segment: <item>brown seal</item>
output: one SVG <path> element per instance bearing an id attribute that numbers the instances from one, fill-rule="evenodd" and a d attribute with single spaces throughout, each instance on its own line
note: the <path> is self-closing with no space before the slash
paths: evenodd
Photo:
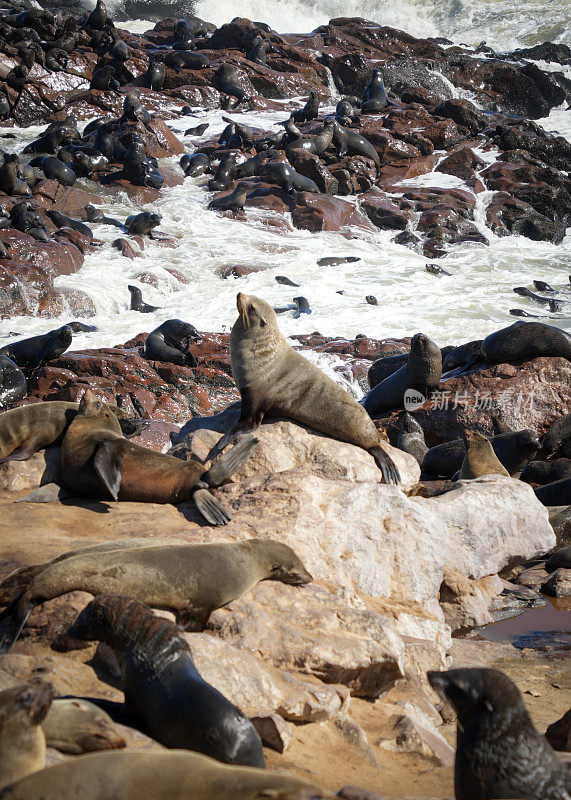
<path id="1" fill-rule="evenodd" d="M 38 451 L 55 443 L 66 429 L 77 414 L 79 409 L 79 403 L 60 401 L 45 401 L 16 408 L 0 413 L 0 463 L 9 460 L 27 460 Z M 126 419 L 127 415 L 123 410 L 113 406 L 105 404 L 107 408 L 111 410 L 117 419 Z"/>
<path id="2" fill-rule="evenodd" d="M 52 688 L 50 684 L 39 682 L 30 683 L 0 691 L 0 787 L 10 784 L 37 770 L 42 770 L 45 765 L 46 743 L 41 724 L 49 708 L 52 698 Z"/>
<path id="3" fill-rule="evenodd" d="M 400 476 L 397 468 L 388 454 L 382 449 L 379 434 L 365 409 L 346 391 L 317 367 L 291 348 L 279 329 L 275 312 L 269 304 L 256 297 L 238 293 L 237 304 L 239 316 L 232 329 L 230 339 L 230 353 L 233 376 L 241 394 L 241 414 L 237 429 L 247 430 L 260 424 L 264 416 L 287 418 L 337 439 L 363 448 L 373 455 L 386 483 L 399 483 Z M 221 439 L 217 447 L 223 447 L 231 437 Z"/>
<path id="4" fill-rule="evenodd" d="M 6 653 L 16 640 L 31 611 L 38 604 L 75 590 L 90 592 L 94 595 L 113 593 L 125 595 L 154 607 L 175 610 L 185 624 L 201 629 L 212 611 L 230 602 L 252 588 L 261 580 L 276 580 L 295 585 L 303 585 L 313 580 L 296 553 L 285 544 L 272 540 L 254 539 L 235 543 L 195 544 L 185 543 L 115 549 L 108 546 L 99 550 L 91 548 L 54 563 L 33 575 L 29 584 L 0 615 L 0 653 Z"/>
<path id="5" fill-rule="evenodd" d="M 332 795 L 296 777 L 254 768 L 225 765 L 205 756 L 181 750 L 135 752 L 131 751 L 98 753 L 67 760 L 26 778 L 0 792 L 0 800 L 77 800 L 130 800 L 137 798 L 211 800 L 294 800 L 332 800 Z"/>
<path id="6" fill-rule="evenodd" d="M 64 753 L 76 755 L 93 751 L 119 749 L 126 747 L 126 740 L 116 729 L 112 720 L 104 711 L 88 701 L 77 698 L 55 699 L 41 725 L 45 736 L 47 745 Z"/>
<path id="7" fill-rule="evenodd" d="M 88 389 L 82 398 L 77 415 L 69 426 L 62 444 L 62 477 L 68 488 L 82 496 L 105 499 L 110 496 L 115 500 L 177 504 L 192 499 L 205 519 L 213 525 L 226 524 L 231 517 L 207 489 L 225 482 L 246 460 L 258 443 L 254 437 L 242 442 L 215 461 L 210 470 L 201 462 L 194 459 L 186 461 L 150 450 L 123 438 L 121 428 L 115 415 Z"/>
<path id="8" fill-rule="evenodd" d="M 467 449 L 459 475 L 459 479 L 472 479 L 491 474 L 498 474 L 510 477 L 509 473 L 499 460 L 493 449 L 492 444 L 488 438 L 479 432 L 467 430 L 464 433 L 464 439 Z"/>
<path id="9" fill-rule="evenodd" d="M 154 614 L 148 606 L 123 595 L 99 595 L 84 609 L 69 630 L 69 636 L 84 641 L 103 641 L 112 649 L 119 662 L 125 698 L 125 711 L 128 721 L 168 748 L 183 748 L 202 753 L 225 763 L 264 768 L 265 764 L 261 739 L 249 719 L 223 695 L 201 677 L 193 661 L 189 646 L 175 624 Z"/>

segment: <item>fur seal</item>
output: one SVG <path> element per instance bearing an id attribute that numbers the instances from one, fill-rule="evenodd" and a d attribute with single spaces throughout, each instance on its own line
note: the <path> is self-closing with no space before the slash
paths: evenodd
<path id="1" fill-rule="evenodd" d="M 277 275 L 279 276 L 275 276 L 275 279 L 277 283 L 294 287 L 299 287 L 299 284 L 298 284 L 294 282 L 290 279 L 285 276 Z"/>
<path id="2" fill-rule="evenodd" d="M 327 257 L 319 258 L 316 263 L 320 266 L 334 266 L 347 263 L 351 263 L 356 262 L 362 259 L 359 257 L 352 256 L 344 257 L 340 256 L 338 257 Z"/>
<path id="3" fill-rule="evenodd" d="M 50 684 L 38 682 L 31 682 L 24 685 L 0 691 L 0 789 L 19 780 L 29 774 L 43 769 L 45 765 L 46 745 L 41 723 L 47 713 L 52 700 L 52 688 Z"/>
<path id="4" fill-rule="evenodd" d="M 546 461 L 532 461 L 524 468 L 520 476 L 521 480 L 527 483 L 543 485 L 568 478 L 571 478 L 571 459 L 567 458 L 562 458 Z"/>
<path id="5" fill-rule="evenodd" d="M 237 178 L 241 178 L 257 176 L 261 175 L 261 170 L 265 162 L 278 152 L 274 150 L 267 150 L 259 153 L 243 162 L 239 163 L 236 167 L 235 173 Z"/>
<path id="6" fill-rule="evenodd" d="M 41 156 L 33 159 L 30 163 L 31 166 L 40 168 L 47 179 L 55 180 L 63 186 L 73 186 L 76 180 L 76 174 L 72 169 L 55 156 Z"/>
<path id="7" fill-rule="evenodd" d="M 323 124 L 321 131 L 317 134 L 307 139 L 296 140 L 287 145 L 286 150 L 286 157 L 293 149 L 301 149 L 307 152 L 317 155 L 322 155 L 332 143 L 334 131 L 334 119 L 326 119 Z"/>
<path id="8" fill-rule="evenodd" d="M 233 376 L 241 395 L 241 413 L 237 429 L 245 430 L 260 424 L 264 416 L 285 417 L 337 439 L 354 444 L 370 452 L 382 473 L 385 483 L 399 483 L 400 475 L 390 456 L 382 449 L 378 432 L 366 412 L 352 396 L 309 361 L 291 348 L 279 329 L 275 312 L 269 304 L 257 297 L 238 293 L 237 298 L 238 318 L 233 326 L 230 337 L 230 355 Z"/>
<path id="9" fill-rule="evenodd" d="M 443 374 L 459 367 L 467 369 L 473 365 L 481 356 L 481 350 L 482 340 L 475 340 L 454 348 L 446 357 L 443 362 Z"/>
<path id="10" fill-rule="evenodd" d="M 539 441 L 535 432 L 529 429 L 515 432 L 507 432 L 494 436 L 491 440 L 492 447 L 496 456 L 509 473 L 513 475 L 518 472 L 535 457 L 539 448 Z M 429 475 L 450 478 L 460 470 L 467 450 L 462 439 L 456 439 L 432 447 L 427 453 L 423 462 L 423 472 Z"/>
<path id="11" fill-rule="evenodd" d="M 488 438 L 482 434 L 476 431 L 466 430 L 464 433 L 464 441 L 467 450 L 460 470 L 459 479 L 474 479 L 484 475 L 495 474 L 505 475 L 509 478 L 509 473 L 501 463 L 497 457 Z"/>
<path id="12" fill-rule="evenodd" d="M 539 291 L 548 292 L 554 294 L 558 293 L 556 289 L 549 284 L 543 281 L 539 280 L 535 280 L 533 281 L 535 288 Z"/>
<path id="13" fill-rule="evenodd" d="M 205 69 L 210 67 L 210 60 L 204 54 L 193 52 L 186 50 L 172 50 L 164 57 L 164 64 L 178 71 L 182 69 Z M 241 92 L 238 86 L 237 91 Z M 232 92 L 227 93 L 232 95 Z"/>
<path id="14" fill-rule="evenodd" d="M 571 545 L 566 545 L 568 546 L 559 549 L 552 554 L 546 561 L 545 568 L 548 573 L 560 568 L 567 569 L 571 569 Z"/>
<path id="15" fill-rule="evenodd" d="M 237 99 L 233 107 L 235 108 L 242 103 L 251 101 L 252 97 L 247 95 L 245 91 L 237 84 L 237 76 L 235 67 L 223 63 L 217 69 L 214 76 L 214 85 L 219 91 Z"/>
<path id="16" fill-rule="evenodd" d="M 91 204 L 87 204 L 84 209 L 87 221 L 99 224 L 108 224 L 123 229 L 124 227 L 120 221 L 106 216 L 97 208 Z"/>
<path id="17" fill-rule="evenodd" d="M 400 429 L 397 443 L 397 447 L 414 456 L 421 466 L 428 449 L 425 440 L 423 428 L 412 415 L 405 411 L 401 419 Z"/>
<path id="18" fill-rule="evenodd" d="M 426 271 L 430 274 L 437 276 L 451 276 L 452 274 L 437 264 L 427 263 L 425 266 Z"/>
<path id="19" fill-rule="evenodd" d="M 293 194 L 294 190 L 315 193 L 320 193 L 320 190 L 313 180 L 304 176 L 299 173 L 288 164 L 280 161 L 267 161 L 261 169 L 260 177 L 270 183 L 278 185 L 290 194 Z"/>
<path id="20" fill-rule="evenodd" d="M 130 310 L 134 310 L 143 313 L 151 313 L 159 309 L 157 307 L 150 305 L 143 301 L 141 291 L 138 287 L 131 285 L 127 286 L 131 296 L 130 301 Z"/>
<path id="21" fill-rule="evenodd" d="M 339 157 L 343 157 L 346 153 L 360 155 L 373 161 L 379 168 L 380 164 L 380 158 L 375 148 L 368 140 L 356 133 L 345 128 L 333 119 L 333 141 L 337 148 L 337 153 Z"/>
<path id="22" fill-rule="evenodd" d="M 517 294 L 528 298 L 540 305 L 548 305 L 551 311 L 558 311 L 562 310 L 562 303 L 555 301 L 551 298 L 543 297 L 533 292 L 525 287 L 516 287 L 512 290 Z"/>
<path id="23" fill-rule="evenodd" d="M 60 401 L 44 401 L 19 407 L 0 413 L 0 463 L 9 460 L 27 460 L 36 452 L 55 443 L 66 429 L 79 411 L 79 403 Z M 114 406 L 107 406 L 118 418 L 121 425 L 130 424 L 131 420 L 119 418 L 125 416 L 125 412 Z"/>
<path id="24" fill-rule="evenodd" d="M 539 357 L 562 357 L 571 361 L 571 335 L 560 329 L 543 323 L 533 322 L 516 322 L 510 326 L 495 332 L 486 337 L 482 342 L 481 349 L 483 355 L 488 362 L 493 364 L 519 362 L 532 360 Z"/>
<path id="25" fill-rule="evenodd" d="M 72 341 L 72 329 L 65 325 L 45 334 L 18 341 L 0 348 L 0 355 L 5 355 L 22 369 L 32 371 L 38 368 L 47 362 L 57 358 L 68 349 Z"/>
<path id="26" fill-rule="evenodd" d="M 200 153 L 195 153 L 191 156 L 187 155 L 183 155 L 180 161 L 180 165 L 186 177 L 190 176 L 195 177 L 199 176 L 207 172 L 210 167 L 210 161 L 207 155 L 199 152 Z"/>
<path id="27" fill-rule="evenodd" d="M 29 186 L 22 177 L 22 170 L 17 154 L 5 154 L 3 163 L 0 169 L 0 189 L 6 194 L 10 196 L 31 196 L 31 190 Z"/>
<path id="28" fill-rule="evenodd" d="M 209 180 L 207 188 L 211 191 L 221 191 L 227 189 L 234 178 L 236 165 L 236 153 L 231 151 L 224 154 L 220 161 L 214 177 Z"/>
<path id="29" fill-rule="evenodd" d="M 221 485 L 245 462 L 258 443 L 254 436 L 234 448 L 214 462 L 209 470 L 198 460 L 186 461 L 147 449 L 124 438 L 119 422 L 113 412 L 88 389 L 83 395 L 78 412 L 69 426 L 62 443 L 62 476 L 66 485 L 81 496 L 119 500 L 176 504 L 193 499 L 202 515 L 213 525 L 227 523 L 230 517 L 214 497 L 206 489 Z"/>
<path id="30" fill-rule="evenodd" d="M 258 36 L 256 36 L 253 41 L 251 46 L 246 55 L 246 58 L 251 61 L 263 65 L 267 65 L 267 52 L 274 49 L 270 41 L 265 40 Z"/>
<path id="31" fill-rule="evenodd" d="M 45 736 L 47 745 L 67 754 L 77 755 L 94 751 L 120 749 L 126 746 L 126 740 L 116 729 L 112 720 L 108 715 L 94 704 L 82 699 L 74 698 L 58 699 L 53 701 L 42 723 L 42 729 Z"/>
<path id="32" fill-rule="evenodd" d="M 561 417 L 555 421 L 541 438 L 541 457 L 545 459 L 560 456 L 562 457 L 571 458 L 571 412 Z"/>
<path id="33" fill-rule="evenodd" d="M 240 181 L 231 193 L 222 197 L 217 197 L 210 201 L 208 208 L 212 210 L 227 210 L 231 211 L 235 217 L 239 211 L 243 211 L 244 205 L 251 185 L 244 181 Z"/>
<path id="34" fill-rule="evenodd" d="M 281 542 L 254 539 L 235 543 L 199 544 L 186 543 L 112 549 L 109 542 L 105 548 L 89 548 L 51 564 L 39 572 L 34 568 L 29 571 L 29 583 L 0 615 L 0 653 L 5 653 L 12 647 L 35 605 L 76 590 L 83 590 L 95 595 L 113 593 L 125 595 L 156 608 L 170 609 L 178 613 L 180 623 L 202 630 L 212 611 L 225 605 L 251 589 L 261 580 L 276 580 L 293 585 L 305 585 L 313 579 L 293 550 Z"/>
<path id="35" fill-rule="evenodd" d="M 536 496 L 544 506 L 571 506 L 571 478 L 566 478 L 549 483 L 534 489 Z"/>
<path id="36" fill-rule="evenodd" d="M 379 383 L 364 396 L 361 403 L 370 415 L 379 415 L 388 410 L 403 408 L 405 392 L 412 388 L 427 398 L 430 392 L 437 389 L 440 381 L 442 370 L 442 360 L 440 348 L 425 335 L 420 333 L 414 335 L 411 341 L 411 348 L 405 365 Z"/>
<path id="37" fill-rule="evenodd" d="M 147 71 L 145 74 L 144 79 L 145 86 L 150 89 L 156 91 L 160 91 L 163 87 L 165 76 L 164 64 L 150 56 L 149 59 Z"/>
<path id="38" fill-rule="evenodd" d="M 197 362 L 193 354 L 187 350 L 191 341 L 200 341 L 201 336 L 193 325 L 177 319 L 171 319 L 166 321 L 148 335 L 145 342 L 143 353 L 144 357 L 150 360 L 161 361 L 195 367 Z"/>
<path id="39" fill-rule="evenodd" d="M 210 125 L 209 123 L 203 123 L 196 126 L 192 127 L 185 130 L 184 136 L 191 135 L 199 137 L 203 135 Z"/>
<path id="40" fill-rule="evenodd" d="M 68 217 L 53 209 L 45 211 L 46 215 L 50 218 L 57 228 L 67 227 L 72 229 L 91 239 L 93 238 L 93 234 L 89 226 L 82 222 Z"/>
<path id="41" fill-rule="evenodd" d="M 127 217 L 125 224 L 126 231 L 131 235 L 149 235 L 149 238 L 153 238 L 152 230 L 160 224 L 162 217 L 160 214 L 147 211 L 140 212 L 141 213 Z"/>
<path id="42" fill-rule="evenodd" d="M 379 69 L 374 69 L 369 83 L 365 89 L 361 106 L 361 112 L 365 114 L 376 114 L 383 111 L 387 103 L 387 98 L 382 71 Z"/>
<path id="43" fill-rule="evenodd" d="M 264 768 L 265 764 L 261 740 L 250 720 L 224 696 L 202 678 L 193 661 L 189 647 L 176 625 L 156 615 L 143 603 L 118 595 L 99 595 L 81 613 L 68 632 L 73 639 L 102 641 L 109 645 L 117 657 L 122 674 L 126 714 L 149 736 L 169 748 L 183 748 L 202 753 L 224 763 Z"/>
<path id="44" fill-rule="evenodd" d="M 10 359 L 4 355 L 0 355 L 0 411 L 17 402 L 25 397 L 27 392 L 27 382 L 24 374 L 16 364 Z"/>
<path id="45" fill-rule="evenodd" d="M 177 750 L 165 752 L 143 752 L 129 751 L 92 754 L 64 761 L 34 775 L 29 776 L 0 792 L 0 800 L 77 800 L 132 800 L 136 797 L 187 800 L 260 800 L 270 798 L 274 800 L 333 800 L 332 795 L 307 782 L 295 777 L 249 767 L 240 767 L 222 764 L 205 756 L 187 751 Z M 105 795 L 102 794 L 102 775 L 105 781 Z"/>
<path id="46" fill-rule="evenodd" d="M 310 90 L 308 98 L 303 108 L 293 112 L 290 118 L 297 122 L 303 122 L 312 120 L 317 118 L 319 110 L 319 97 L 316 91 Z"/>
<path id="47" fill-rule="evenodd" d="M 90 85 L 90 89 L 95 90 L 107 91 L 108 90 L 119 92 L 120 84 L 116 77 L 116 71 L 113 65 L 108 64 L 95 70 L 92 75 Z"/>
<path id="48" fill-rule="evenodd" d="M 453 704 L 458 717 L 455 769 L 455 795 L 458 800 L 489 800 L 493 798 L 535 798 L 539 800 L 569 800 L 567 771 L 545 738 L 535 729 L 518 689 L 507 676 L 498 670 L 482 668 L 465 668 L 445 671 L 429 671 L 427 675 L 431 686 Z"/>

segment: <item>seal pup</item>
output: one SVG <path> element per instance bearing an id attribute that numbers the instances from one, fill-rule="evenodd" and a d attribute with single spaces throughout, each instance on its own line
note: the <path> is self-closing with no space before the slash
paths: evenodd
<path id="1" fill-rule="evenodd" d="M 55 226 L 59 229 L 65 227 L 67 227 L 78 232 L 92 240 L 93 234 L 89 226 L 79 220 L 73 219 L 62 214 L 54 209 L 50 209 L 45 212 L 47 216 L 51 219 Z"/>
<path id="2" fill-rule="evenodd" d="M 260 173 L 260 177 L 272 184 L 277 185 L 284 189 L 287 193 L 293 195 L 294 191 L 303 191 L 313 193 L 321 193 L 320 190 L 313 180 L 299 173 L 287 163 L 282 161 L 268 161 L 263 166 Z"/>
<path id="3" fill-rule="evenodd" d="M 440 348 L 422 332 L 414 335 L 411 341 L 411 348 L 405 365 L 401 367 L 391 375 L 380 382 L 365 395 L 361 403 L 368 413 L 373 416 L 382 414 L 383 412 L 404 407 L 405 395 L 407 390 L 415 390 L 427 398 L 431 392 L 438 388 L 442 372 L 442 358 Z"/>
<path id="4" fill-rule="evenodd" d="M 490 334 L 482 341 L 481 350 L 483 355 L 488 362 L 493 364 L 519 362 L 532 360 L 539 357 L 562 357 L 571 361 L 571 335 L 560 329 L 543 323 L 533 322 L 516 322 L 510 326 Z"/>
<path id="5" fill-rule="evenodd" d="M 0 411 L 17 402 L 25 397 L 27 392 L 27 382 L 24 374 L 20 368 L 10 359 L 4 355 L 0 355 Z"/>
<path id="6" fill-rule="evenodd" d="M 144 211 L 141 213 L 127 217 L 125 224 L 125 229 L 129 235 L 148 235 L 151 240 L 153 237 L 153 229 L 157 227 L 162 220 L 161 214 Z"/>
<path id="7" fill-rule="evenodd" d="M 380 69 L 373 69 L 372 76 L 369 83 L 365 89 L 361 106 L 361 112 L 365 114 L 376 114 L 383 111 L 387 103 L 387 96 L 384 84 L 383 74 Z"/>
<path id="8" fill-rule="evenodd" d="M 73 639 L 105 642 L 115 653 L 121 670 L 126 714 L 149 736 L 169 748 L 184 748 L 202 753 L 224 763 L 264 768 L 265 764 L 261 740 L 250 720 L 224 696 L 202 678 L 193 661 L 189 646 L 174 623 L 154 614 L 148 606 L 122 595 L 100 595 L 85 607 L 67 633 Z"/>
<path id="9" fill-rule="evenodd" d="M 0 692 L 0 789 L 21 779 L 30 773 L 43 769 L 45 765 L 46 745 L 41 723 L 47 713 L 52 700 L 52 688 L 50 684 L 39 682 L 31 682 L 24 685 L 6 689 Z"/>
<path id="10" fill-rule="evenodd" d="M 569 800 L 569 778 L 564 767 L 547 741 L 535 728 L 518 689 L 507 676 L 498 670 L 486 668 L 464 668 L 445 671 L 429 671 L 427 675 L 431 686 L 453 705 L 458 717 L 455 765 L 455 795 L 458 800 L 490 800 L 494 798 L 535 798 L 539 800 Z"/>
<path id="11" fill-rule="evenodd" d="M 233 191 L 227 195 L 215 198 L 209 202 L 208 209 L 222 211 L 227 210 L 232 212 L 235 217 L 239 211 L 243 211 L 244 207 L 250 187 L 248 183 L 244 181 L 240 181 Z"/>
<path id="12" fill-rule="evenodd" d="M 428 273 L 437 276 L 452 276 L 452 274 L 439 265 L 430 263 L 426 263 L 425 268 Z"/>
<path id="13" fill-rule="evenodd" d="M 0 348 L 0 355 L 8 356 L 20 369 L 33 371 L 49 361 L 56 359 L 66 351 L 72 342 L 72 329 L 65 325 L 57 329 L 44 334 L 14 342 Z"/>
<path id="14" fill-rule="evenodd" d="M 53 701 L 42 723 L 42 729 L 45 736 L 47 745 L 56 749 L 63 753 L 77 755 L 93 751 L 120 749 L 126 747 L 126 740 L 116 729 L 112 720 L 102 709 L 90 702 L 79 698 L 66 698 Z"/>
<path id="15" fill-rule="evenodd" d="M 213 610 L 222 607 L 251 589 L 261 580 L 276 580 L 299 587 L 312 581 L 312 577 L 293 550 L 281 542 L 253 539 L 236 543 L 198 544 L 184 543 L 111 549 L 109 542 L 106 548 L 89 548 L 50 564 L 40 571 L 35 568 L 28 571 L 29 583 L 0 614 L 0 653 L 8 652 L 18 637 L 30 613 L 36 605 L 75 590 L 87 591 L 94 595 L 114 593 L 128 596 L 152 607 L 176 611 L 181 624 L 194 630 L 202 630 Z"/>
<path id="16" fill-rule="evenodd" d="M 143 301 L 141 290 L 137 287 L 132 285 L 128 285 L 128 289 L 130 293 L 130 309 L 142 313 L 151 313 L 159 309 L 159 307 L 152 306 Z"/>
<path id="17" fill-rule="evenodd" d="M 80 495 L 99 499 L 128 500 L 137 502 L 178 503 L 193 499 L 202 515 L 213 525 L 226 524 L 231 517 L 206 489 L 223 484 L 245 462 L 257 445 L 257 441 L 253 436 L 222 456 L 207 470 L 202 462 L 193 459 L 186 461 L 142 447 L 124 438 L 117 417 L 88 388 L 82 397 L 77 414 L 69 426 L 63 439 L 61 459 L 63 482 L 73 491 Z"/>
<path id="18" fill-rule="evenodd" d="M 303 108 L 295 111 L 289 117 L 296 122 L 305 122 L 317 118 L 319 111 L 319 96 L 315 90 L 310 90 L 308 98 Z"/>
<path id="19" fill-rule="evenodd" d="M 340 256 L 337 257 L 333 256 L 334 257 L 327 257 L 319 258 L 316 263 L 320 266 L 334 266 L 347 263 L 351 263 L 356 262 L 361 260 L 361 257 L 352 256 L 348 256 L 344 257 Z"/>
<path id="20" fill-rule="evenodd" d="M 459 474 L 459 479 L 474 479 L 484 475 L 495 474 L 503 475 L 510 477 L 509 473 L 502 464 L 497 457 L 488 438 L 482 434 L 476 431 L 466 430 L 464 433 L 464 440 L 467 450 Z"/>
<path id="21" fill-rule="evenodd" d="M 236 430 L 248 430 L 260 424 L 264 416 L 285 417 L 339 440 L 351 443 L 370 452 L 378 466 L 386 483 L 399 483 L 400 476 L 397 468 L 388 454 L 382 449 L 378 432 L 368 415 L 354 398 L 313 364 L 291 348 L 279 328 L 275 312 L 269 304 L 257 297 L 237 293 L 238 317 L 230 333 L 230 355 L 233 376 L 241 395 L 241 414 Z M 234 437 L 231 432 L 219 442 L 215 450 Z"/>
<path id="22" fill-rule="evenodd" d="M 496 456 L 509 473 L 513 475 L 518 472 L 536 456 L 540 445 L 538 438 L 534 431 L 529 429 L 525 429 L 521 431 L 512 432 L 510 431 L 494 436 L 491 440 L 492 447 Z M 466 448 L 462 439 L 457 439 L 431 447 L 423 460 L 423 471 L 428 475 L 450 478 L 460 470 L 466 453 Z"/>
<path id="23" fill-rule="evenodd" d="M 462 367 L 464 370 L 469 368 L 475 364 L 478 360 L 482 358 L 481 351 L 482 340 L 475 340 L 454 348 L 448 353 L 443 362 L 443 373 Z"/>
<path id="24" fill-rule="evenodd" d="M 196 359 L 192 353 L 188 352 L 190 342 L 200 342 L 201 336 L 194 326 L 190 324 L 177 319 L 171 319 L 164 322 L 147 336 L 142 354 L 146 359 L 173 363 L 193 367 L 197 365 Z"/>
<path id="25" fill-rule="evenodd" d="M 200 754 L 182 750 L 170 751 L 124 751 L 92 754 L 66 760 L 38 773 L 28 776 L 0 792 L 0 800 L 78 800 L 132 800 L 136 798 L 146 798 L 188 800 L 269 800 L 335 800 L 331 794 L 323 791 L 317 786 L 296 777 L 248 767 L 240 767 L 223 764 Z M 105 786 L 102 790 L 103 775 Z"/>
<path id="26" fill-rule="evenodd" d="M 224 154 L 220 161 L 214 177 L 209 180 L 207 188 L 211 191 L 221 191 L 227 189 L 234 178 L 236 165 L 236 153 L 231 151 Z"/>
<path id="27" fill-rule="evenodd" d="M 414 456 L 421 467 L 424 459 L 424 458 L 429 449 L 426 444 L 423 428 L 413 416 L 405 411 L 402 416 L 400 425 L 400 429 L 397 443 L 397 447 Z"/>

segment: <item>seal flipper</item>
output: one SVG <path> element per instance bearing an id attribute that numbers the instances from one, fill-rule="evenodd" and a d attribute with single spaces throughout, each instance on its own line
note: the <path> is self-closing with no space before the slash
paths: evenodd
<path id="1" fill-rule="evenodd" d="M 94 467 L 97 474 L 115 501 L 117 501 L 121 482 L 122 454 L 117 444 L 121 439 L 105 440 L 98 446 L 94 456 Z"/>
<path id="2" fill-rule="evenodd" d="M 22 592 L 0 614 L 0 654 L 6 654 L 12 647 L 16 641 L 30 614 L 35 605 L 29 601 L 22 600 L 24 592 Z"/>
<path id="3" fill-rule="evenodd" d="M 63 499 L 72 496 L 70 492 L 56 483 L 52 482 L 53 483 L 45 484 L 24 497 L 18 499 L 13 502 L 18 503 L 23 502 L 40 503 L 48 503 Z"/>
<path id="4" fill-rule="evenodd" d="M 388 454 L 380 447 L 375 447 L 369 451 L 374 458 L 376 463 L 380 470 L 383 478 L 386 484 L 398 485 L 400 482 L 400 474 L 398 469 Z"/>
<path id="5" fill-rule="evenodd" d="M 259 441 L 254 435 L 249 435 L 239 438 L 235 445 L 226 453 L 216 459 L 208 471 L 201 478 L 211 487 L 216 487 L 221 485 L 229 479 L 245 462 L 256 449 Z"/>
<path id="6" fill-rule="evenodd" d="M 45 441 L 44 443 L 40 437 L 34 437 L 25 444 L 17 448 L 8 455 L 0 460 L 0 464 L 10 461 L 10 460 L 25 461 L 32 457 L 36 452 L 45 447 Z"/>
<path id="7" fill-rule="evenodd" d="M 193 494 L 193 499 L 198 509 L 204 518 L 212 525 L 225 525 L 231 520 L 231 516 L 213 495 L 206 489 L 201 489 L 196 490 Z"/>

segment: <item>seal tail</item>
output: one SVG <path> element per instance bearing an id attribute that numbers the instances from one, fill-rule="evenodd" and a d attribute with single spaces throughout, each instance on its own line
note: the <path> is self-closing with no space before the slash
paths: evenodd
<path id="1" fill-rule="evenodd" d="M 204 518 L 212 525 L 225 525 L 231 520 L 231 516 L 224 508 L 215 497 L 214 497 L 205 489 L 197 489 L 193 495 L 193 499 L 198 509 Z"/>
<path id="2" fill-rule="evenodd" d="M 397 467 L 389 455 L 380 447 L 374 447 L 369 451 L 373 457 L 382 474 L 383 479 L 386 484 L 398 485 L 400 482 L 400 474 Z"/>
<path id="3" fill-rule="evenodd" d="M 240 438 L 236 444 L 226 453 L 216 459 L 210 468 L 201 478 L 211 487 L 215 487 L 219 486 L 229 479 L 246 461 L 257 448 L 259 441 L 253 434 Z"/>
<path id="4" fill-rule="evenodd" d="M 16 641 L 30 614 L 33 609 L 34 604 L 28 600 L 23 599 L 24 592 L 21 592 L 0 614 L 0 654 L 6 654 L 12 647 Z"/>

